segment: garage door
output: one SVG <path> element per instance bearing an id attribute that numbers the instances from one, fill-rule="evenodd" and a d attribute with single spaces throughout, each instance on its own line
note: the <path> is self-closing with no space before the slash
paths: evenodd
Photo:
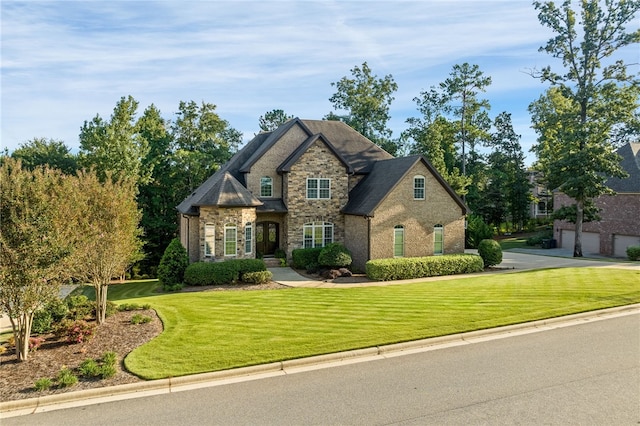
<path id="1" fill-rule="evenodd" d="M 627 247 L 631 246 L 640 245 L 640 236 L 616 235 L 614 235 L 613 239 L 614 253 L 614 257 L 622 257 L 626 258 L 626 251 Z"/>
<path id="2" fill-rule="evenodd" d="M 582 232 L 582 250 L 583 254 L 596 254 L 600 252 L 600 234 L 596 233 Z M 562 230 L 562 234 L 561 239 L 562 248 L 573 250 L 575 241 L 575 231 L 571 230 Z"/>

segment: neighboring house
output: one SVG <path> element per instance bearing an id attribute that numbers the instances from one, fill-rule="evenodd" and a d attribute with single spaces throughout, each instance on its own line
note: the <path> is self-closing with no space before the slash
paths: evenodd
<path id="1" fill-rule="evenodd" d="M 363 270 L 368 259 L 399 257 L 411 257 L 463 252 L 466 206 L 426 159 L 421 156 L 395 158 L 341 121 L 302 120 L 297 118 L 288 121 L 272 132 L 258 134 L 230 160 L 179 205 L 181 241 L 187 250 L 191 261 L 217 261 L 229 258 L 250 258 L 274 255 L 277 249 L 284 251 L 289 259 L 293 249 L 324 246 L 333 242 L 343 243 L 352 253 L 354 270 Z"/>
<path id="2" fill-rule="evenodd" d="M 595 204 L 600 210 L 601 221 L 583 223 L 582 244 L 583 254 L 598 254 L 617 257 L 626 257 L 626 248 L 633 245 L 640 245 L 640 143 L 628 143 L 616 151 L 622 158 L 621 165 L 629 176 L 623 179 L 611 178 L 606 181 L 606 185 L 617 193 L 613 195 L 604 195 L 599 197 L 595 200 Z M 558 241 L 559 247 L 573 249 L 575 237 L 575 224 L 556 220 L 554 224 L 554 236 Z M 558 208 L 573 204 L 573 200 L 561 192 L 555 192 L 554 197 L 554 206 Z"/>
<path id="3" fill-rule="evenodd" d="M 530 204 L 529 213 L 530 217 L 538 219 L 541 218 L 548 218 L 552 212 L 551 203 L 551 195 L 545 186 L 540 183 L 542 176 L 542 172 L 531 169 L 527 171 L 529 183 L 532 185 L 530 191 L 532 196 L 532 200 Z"/>

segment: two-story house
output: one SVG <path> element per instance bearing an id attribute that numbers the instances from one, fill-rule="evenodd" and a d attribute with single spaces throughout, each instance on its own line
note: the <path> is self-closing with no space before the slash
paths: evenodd
<path id="1" fill-rule="evenodd" d="M 466 206 L 426 159 L 421 156 L 395 158 L 343 122 L 296 119 L 287 122 L 274 131 L 258 134 L 231 159 L 179 205 L 181 241 L 187 250 L 191 261 L 216 261 L 231 258 L 250 258 L 273 255 L 279 248 L 290 258 L 293 250 L 298 248 L 321 247 L 333 242 L 343 243 L 352 253 L 354 270 L 363 270 L 368 259 L 399 257 L 411 257 L 463 252 Z"/>

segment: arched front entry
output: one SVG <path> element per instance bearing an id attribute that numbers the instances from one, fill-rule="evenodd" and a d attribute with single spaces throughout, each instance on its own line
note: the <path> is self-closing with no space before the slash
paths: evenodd
<path id="1" fill-rule="evenodd" d="M 256 248 L 258 255 L 267 256 L 272 256 L 279 247 L 279 223 L 267 221 L 265 222 L 256 222 Z"/>

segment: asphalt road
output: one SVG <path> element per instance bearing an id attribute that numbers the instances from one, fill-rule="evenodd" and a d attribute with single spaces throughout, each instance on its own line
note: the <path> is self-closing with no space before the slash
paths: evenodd
<path id="1" fill-rule="evenodd" d="M 362 363 L 358 363 L 213 387 L 3 419 L 1 425 L 66 425 L 75 424 L 108 425 L 331 425 L 530 424 L 630 425 L 640 423 L 640 314 L 634 314 L 545 331 Z"/>

